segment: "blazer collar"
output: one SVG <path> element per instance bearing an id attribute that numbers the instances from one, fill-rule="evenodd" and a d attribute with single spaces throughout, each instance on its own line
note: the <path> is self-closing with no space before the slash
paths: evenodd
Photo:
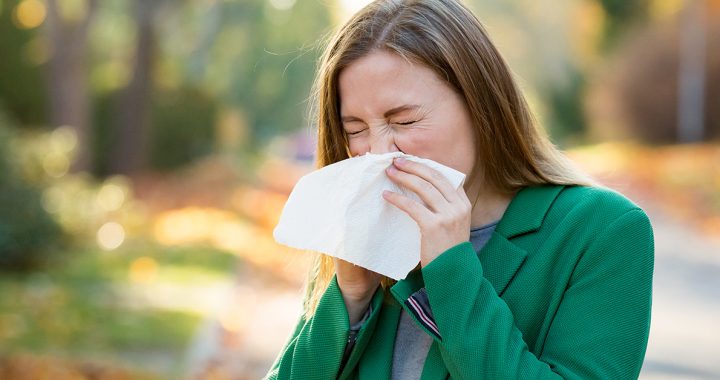
<path id="1" fill-rule="evenodd" d="M 526 250 L 512 242 L 513 238 L 526 233 L 537 231 L 540 227 L 550 207 L 564 186 L 535 186 L 521 189 L 514 197 L 497 226 L 493 235 L 486 245 L 478 253 L 485 276 L 495 289 L 498 295 L 502 295 L 504 291 L 515 274 L 523 264 L 528 254 Z"/>
<path id="2" fill-rule="evenodd" d="M 541 225 L 546 215 L 557 196 L 565 186 L 557 186 L 550 185 L 546 186 L 540 186 L 526 187 L 520 190 L 512 200 L 496 228 L 496 232 L 502 235 L 508 239 L 525 233 L 536 231 Z"/>

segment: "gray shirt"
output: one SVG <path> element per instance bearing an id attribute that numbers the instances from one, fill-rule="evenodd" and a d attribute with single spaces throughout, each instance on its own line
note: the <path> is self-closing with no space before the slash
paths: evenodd
<path id="1" fill-rule="evenodd" d="M 408 313 L 403 309 L 401 313 L 398 325 L 393 354 L 391 377 L 398 380 L 416 379 L 420 379 L 424 364 L 426 358 L 433 338 L 425 332 L 419 327 Z M 472 229 L 470 233 L 470 241 L 476 252 L 480 251 L 491 237 L 498 222 L 497 221 L 484 226 Z"/>

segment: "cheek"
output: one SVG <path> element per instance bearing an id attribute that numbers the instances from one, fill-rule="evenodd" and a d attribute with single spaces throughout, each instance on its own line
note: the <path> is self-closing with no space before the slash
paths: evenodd
<path id="1" fill-rule="evenodd" d="M 396 133 L 395 138 L 395 143 L 399 150 L 407 154 L 408 154 L 420 157 L 427 157 L 432 154 L 433 147 L 431 135 L 427 133 L 424 133 L 428 131 L 411 130 Z"/>
<path id="2" fill-rule="evenodd" d="M 416 131 L 417 133 L 404 135 L 395 139 L 398 146 L 403 152 L 432 160 L 462 172 L 468 174 L 472 168 L 474 163 L 474 151 L 471 140 L 466 136 L 454 134 L 452 130 L 448 130 L 434 129 L 436 130 Z"/>

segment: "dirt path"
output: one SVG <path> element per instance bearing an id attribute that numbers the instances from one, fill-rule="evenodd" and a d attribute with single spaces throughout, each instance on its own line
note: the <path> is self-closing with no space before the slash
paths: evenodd
<path id="1" fill-rule="evenodd" d="M 298 276 L 297 281 L 280 280 L 256 267 L 244 266 L 238 271 L 232 299 L 228 300 L 227 312 L 214 319 L 208 320 L 200 330 L 188 353 L 188 359 L 191 379 L 206 380 L 231 380 L 259 379 L 263 377 L 294 328 L 301 311 L 302 291 L 302 274 L 306 273 L 308 262 L 301 257 L 289 257 L 287 265 L 297 267 Z"/>

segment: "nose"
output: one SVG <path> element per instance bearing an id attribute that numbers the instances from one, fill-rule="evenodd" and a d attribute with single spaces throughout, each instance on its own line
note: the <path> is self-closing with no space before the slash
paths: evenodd
<path id="1" fill-rule="evenodd" d="M 370 133 L 369 143 L 370 153 L 377 154 L 396 152 L 400 151 L 396 144 L 392 133 Z"/>

